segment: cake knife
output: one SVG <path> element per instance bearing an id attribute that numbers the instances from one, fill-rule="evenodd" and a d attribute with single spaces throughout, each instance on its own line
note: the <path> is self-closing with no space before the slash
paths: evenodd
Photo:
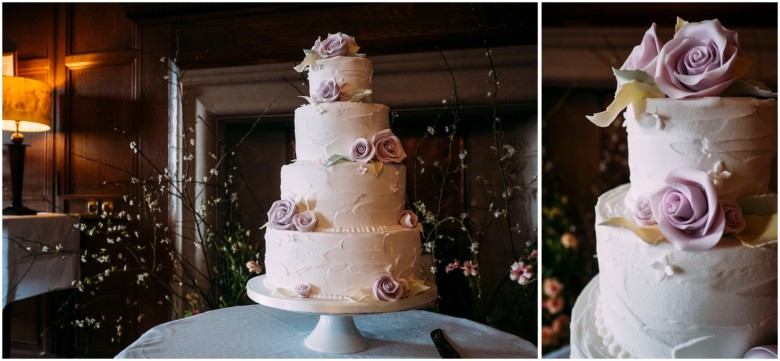
<path id="1" fill-rule="evenodd" d="M 440 329 L 436 329 L 431 332 L 431 337 L 436 348 L 438 352 L 442 358 L 462 358 L 458 352 L 449 342 L 444 335 L 443 331 Z"/>

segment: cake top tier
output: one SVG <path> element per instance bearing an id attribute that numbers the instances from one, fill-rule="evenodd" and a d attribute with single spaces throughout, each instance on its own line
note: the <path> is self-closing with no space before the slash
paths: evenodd
<path id="1" fill-rule="evenodd" d="M 311 49 L 303 50 L 306 55 L 302 63 L 294 68 L 299 72 L 308 70 L 309 90 L 309 96 L 305 97 L 311 104 L 326 102 L 342 101 L 361 102 L 370 102 L 373 68 L 371 62 L 362 54 L 356 53 L 359 48 L 353 37 L 340 33 L 330 34 L 325 40 L 318 38 Z"/>
<path id="2" fill-rule="evenodd" d="M 628 105 L 646 98 L 655 98 L 692 99 L 717 96 L 776 97 L 763 83 L 742 79 L 747 72 L 751 63 L 743 57 L 736 32 L 726 29 L 717 19 L 699 22 L 687 22 L 677 17 L 674 37 L 664 44 L 657 36 L 655 23 L 647 30 L 640 44 L 636 46 L 620 69 L 613 69 L 618 85 L 614 101 L 605 111 L 586 117 L 595 124 L 604 127 L 612 123 Z"/>

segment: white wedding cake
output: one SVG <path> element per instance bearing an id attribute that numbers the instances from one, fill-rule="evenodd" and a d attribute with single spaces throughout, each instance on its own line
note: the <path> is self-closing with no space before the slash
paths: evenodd
<path id="1" fill-rule="evenodd" d="M 309 89 L 308 104 L 295 110 L 296 161 L 281 168 L 281 200 L 274 203 L 269 212 L 269 221 L 266 236 L 266 286 L 280 294 L 292 297 L 363 302 L 374 301 L 392 301 L 411 296 L 426 289 L 420 279 L 421 231 L 414 213 L 405 209 L 406 195 L 406 168 L 401 162 L 406 156 L 400 141 L 389 128 L 389 109 L 386 105 L 371 103 L 372 63 L 361 54 L 357 54 L 358 46 L 352 37 L 340 33 L 330 34 L 326 40 L 318 39 L 311 50 L 305 50 L 306 58 L 295 70 L 308 71 Z"/>
<path id="2" fill-rule="evenodd" d="M 777 150 L 777 102 L 765 88 L 738 79 L 744 70 L 736 34 L 722 27 L 717 20 L 694 23 L 679 21 L 674 39 L 663 45 L 657 38 L 654 24 L 620 70 L 614 70 L 620 84 L 613 104 L 606 111 L 588 118 L 596 124 L 606 127 L 626 105 L 624 125 L 628 133 L 630 184 L 621 185 L 601 195 L 596 206 L 597 255 L 600 272 L 579 296 L 572 313 L 571 358 L 741 358 L 754 346 L 777 345 L 777 199 L 775 194 Z"/>

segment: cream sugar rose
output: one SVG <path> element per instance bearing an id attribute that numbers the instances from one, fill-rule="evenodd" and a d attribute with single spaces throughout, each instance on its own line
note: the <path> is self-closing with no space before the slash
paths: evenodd
<path id="1" fill-rule="evenodd" d="M 269 221 L 266 236 L 266 285 L 282 296 L 360 302 L 392 302 L 428 290 L 420 278 L 419 260 L 421 253 L 420 229 L 415 212 L 405 209 L 406 169 L 402 162 L 406 157 L 401 141 L 389 127 L 389 109 L 386 105 L 371 103 L 373 64 L 363 55 L 357 53 L 359 47 L 353 38 L 341 32 L 316 41 L 311 50 L 304 50 L 305 60 L 295 68 L 300 72 L 308 70 L 309 90 L 308 103 L 295 111 L 296 162 L 281 167 L 281 200 L 274 202 L 268 214 Z"/>
<path id="2" fill-rule="evenodd" d="M 598 126 L 608 126 L 624 110 L 628 141 L 630 182 L 601 195 L 596 206 L 597 252 L 600 272 L 577 299 L 572 315 L 572 358 L 631 357 L 638 358 L 719 357 L 737 358 L 775 348 L 777 341 L 777 200 L 769 186 L 776 183 L 774 168 L 777 154 L 777 105 L 774 93 L 762 86 L 741 79 L 750 63 L 742 58 L 737 33 L 724 28 L 718 20 L 690 23 L 678 19 L 674 38 L 664 44 L 657 36 L 654 23 L 621 68 L 613 70 L 619 83 L 614 102 L 603 112 L 587 117 Z"/>

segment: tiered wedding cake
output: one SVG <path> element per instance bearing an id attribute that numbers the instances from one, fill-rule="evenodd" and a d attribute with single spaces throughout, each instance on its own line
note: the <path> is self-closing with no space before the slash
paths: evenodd
<path id="1" fill-rule="evenodd" d="M 777 100 L 761 98 L 774 95 L 751 82 L 737 80 L 745 71 L 746 61 L 742 59 L 736 33 L 723 28 L 717 20 L 692 24 L 678 20 L 675 37 L 663 45 L 655 35 L 655 23 L 616 75 L 620 83 L 614 103 L 606 111 L 588 118 L 600 126 L 608 126 L 625 106 L 625 125 L 628 135 L 630 182 L 602 194 L 596 206 L 596 230 L 599 273 L 577 299 L 572 316 L 572 358 L 615 358 L 742 357 L 751 347 L 777 343 L 777 243 L 776 195 L 770 193 L 776 185 L 777 125 Z"/>
<path id="2" fill-rule="evenodd" d="M 282 295 L 317 299 L 363 301 L 393 301 L 426 290 L 420 279 L 419 259 L 421 254 L 420 231 L 415 214 L 405 209 L 406 169 L 401 162 L 406 156 L 399 139 L 389 129 L 388 106 L 371 103 L 372 63 L 362 55 L 356 53 L 358 46 L 352 37 L 339 33 L 330 35 L 324 40 L 318 39 L 311 50 L 305 50 L 306 58 L 295 70 L 309 72 L 309 103 L 295 110 L 296 161 L 281 169 L 281 200 L 274 203 L 269 212 L 269 225 L 266 235 L 266 286 Z"/>

